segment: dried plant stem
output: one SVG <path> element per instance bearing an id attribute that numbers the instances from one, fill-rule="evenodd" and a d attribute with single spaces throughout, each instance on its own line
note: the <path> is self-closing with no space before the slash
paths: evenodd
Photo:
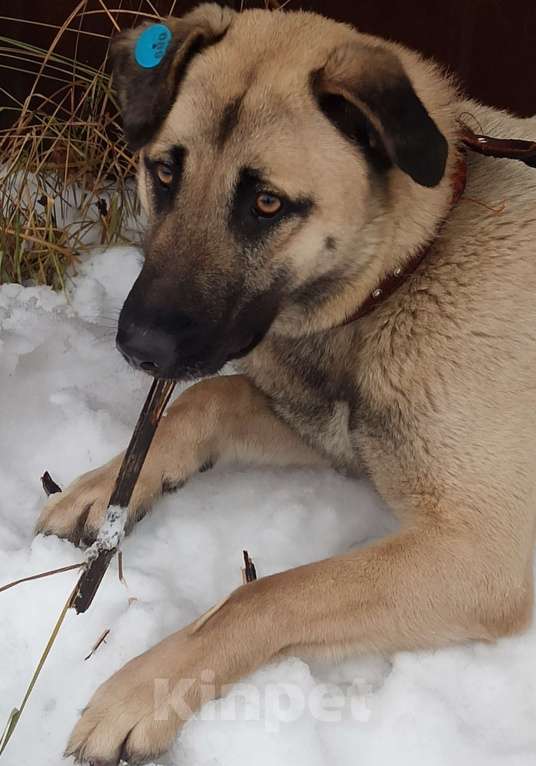
<path id="1" fill-rule="evenodd" d="M 92 648 L 90 652 L 84 659 L 85 662 L 90 659 L 95 653 L 102 644 L 106 642 L 106 639 L 110 633 L 110 629 L 106 629 L 97 640 Z"/>
<path id="2" fill-rule="evenodd" d="M 123 558 L 123 553 L 120 549 L 118 552 L 118 578 L 121 583 L 124 587 L 128 587 L 126 580 L 124 577 Z"/>
<path id="3" fill-rule="evenodd" d="M 18 579 L 0 587 L 0 593 L 1 593 L 20 584 L 31 581 L 44 578 L 65 572 L 80 569 L 83 565 L 83 563 L 79 563 L 55 569 Z"/>
<path id="4" fill-rule="evenodd" d="M 19 707 L 13 709 L 10 715 L 5 728 L 0 738 L 0 756 L 2 755 L 16 727 L 40 673 L 55 641 L 70 606 L 72 599 L 75 594 L 77 586 L 75 587 L 64 605 L 34 672 L 22 701 Z"/>

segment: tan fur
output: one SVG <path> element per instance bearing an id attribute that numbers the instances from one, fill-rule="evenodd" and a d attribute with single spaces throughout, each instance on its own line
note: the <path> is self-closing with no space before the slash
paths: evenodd
<path id="1" fill-rule="evenodd" d="M 345 274 L 337 292 L 302 306 L 287 296 L 267 336 L 242 362 L 240 376 L 208 379 L 188 389 L 174 404 L 158 431 L 130 508 L 131 522 L 160 494 L 163 484 L 182 482 L 209 461 L 240 460 L 281 464 L 325 462 L 355 476 L 365 471 L 402 522 L 400 533 L 360 550 L 244 585 L 203 618 L 127 664 L 97 691 L 73 733 L 67 750 L 84 759 L 114 763 L 122 747 L 130 758 L 154 757 L 170 745 L 182 720 L 168 697 L 160 703 L 169 713 L 165 722 L 155 720 L 153 678 L 198 679 L 205 668 L 215 672 L 216 691 L 282 653 L 385 651 L 437 646 L 468 639 L 493 640 L 525 628 L 532 616 L 536 486 L 536 171 L 510 161 L 468 157 L 468 187 L 418 271 L 376 311 L 351 325 L 337 328 L 389 270 L 404 262 L 435 234 L 448 209 L 456 150 L 457 117 L 469 111 L 490 135 L 536 139 L 536 120 L 521 120 L 462 98 L 437 68 L 401 46 L 371 38 L 315 15 L 251 11 L 234 18 L 223 40 L 193 59 L 175 103 L 154 140 L 144 151 L 155 157 L 171 143 L 186 142 L 196 165 L 185 181 L 184 202 L 192 218 L 184 237 L 218 237 L 218 248 L 206 251 L 202 263 L 223 275 L 233 273 L 232 238 L 216 214 L 230 188 L 233 169 L 257 156 L 269 163 L 272 182 L 289 193 L 315 195 L 315 212 L 302 226 L 289 225 L 271 245 L 269 264 L 284 262 L 295 287 L 325 273 L 328 256 Z M 359 77 L 392 77 L 389 55 L 372 75 L 363 62 L 345 58 L 354 45 L 384 49 L 397 57 L 450 148 L 445 178 L 435 188 L 424 188 L 393 166 L 384 185 L 375 186 L 366 170 L 366 160 L 323 119 L 306 91 L 306 73 L 325 64 L 326 88 Z M 37 529 L 78 539 L 98 527 L 121 457 L 78 480 L 44 509 Z M 226 103 L 243 92 L 249 82 L 238 127 L 221 152 L 214 147 L 214 130 Z M 174 238 L 171 217 L 153 235 L 154 253 Z M 151 199 L 144 170 L 140 175 L 141 194 L 151 215 Z M 269 280 L 270 272 L 258 266 L 245 280 Z M 201 703 L 197 682 L 187 697 L 193 709 Z M 337 239 L 337 253 L 325 253 L 325 236 Z M 167 255 L 169 270 L 188 268 L 177 264 Z M 202 226 L 195 206 L 207 215 Z"/>

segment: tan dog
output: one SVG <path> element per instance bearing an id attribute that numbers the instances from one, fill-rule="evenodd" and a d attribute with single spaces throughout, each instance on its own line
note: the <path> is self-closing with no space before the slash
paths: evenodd
<path id="1" fill-rule="evenodd" d="M 208 4 L 183 18 L 166 22 L 174 35 L 160 66 L 142 70 L 133 55 L 139 30 L 123 35 L 115 45 L 115 79 L 121 96 L 126 134 L 134 147 L 143 147 L 139 179 L 141 197 L 152 221 L 145 247 L 146 263 L 121 313 L 117 344 L 132 363 L 157 375 L 180 378 L 212 375 L 230 358 L 240 357 L 241 375 L 210 378 L 193 386 L 174 403 L 158 431 L 129 512 L 132 524 L 166 487 L 179 485 L 209 463 L 240 460 L 285 464 L 324 462 L 352 475 L 367 474 L 401 520 L 401 532 L 368 547 L 245 585 L 199 620 L 127 664 L 96 692 L 72 734 L 67 750 L 83 760 L 115 764 L 121 753 L 132 761 L 155 756 L 170 746 L 185 716 L 165 698 L 155 710 L 153 679 L 198 679 L 205 668 L 214 671 L 219 689 L 283 653 L 387 652 L 509 635 L 528 626 L 533 602 L 532 565 L 536 513 L 536 171 L 511 161 L 469 156 L 466 195 L 449 213 L 453 176 L 458 160 L 457 117 L 470 111 L 488 133 L 503 137 L 536 138 L 536 124 L 466 101 L 438 68 L 408 50 L 312 14 L 250 11 L 238 15 Z M 121 457 L 81 478 L 45 507 L 37 529 L 78 540 L 91 538 L 101 521 Z M 428 241 L 434 243 L 417 269 L 374 312 L 344 325 L 388 273 L 403 267 Z M 200 705 L 199 683 L 192 684 L 186 700 L 193 711 Z"/>

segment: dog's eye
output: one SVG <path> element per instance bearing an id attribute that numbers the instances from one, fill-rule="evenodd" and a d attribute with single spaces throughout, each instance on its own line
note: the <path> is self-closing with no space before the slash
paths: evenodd
<path id="1" fill-rule="evenodd" d="M 275 195 L 266 192 L 262 192 L 257 195 L 255 202 L 255 212 L 258 216 L 268 218 L 275 216 L 282 209 L 283 203 L 281 199 Z"/>
<path id="2" fill-rule="evenodd" d="M 170 166 L 164 163 L 158 163 L 155 168 L 156 176 L 161 184 L 165 187 L 169 187 L 172 182 L 174 177 L 173 170 Z"/>

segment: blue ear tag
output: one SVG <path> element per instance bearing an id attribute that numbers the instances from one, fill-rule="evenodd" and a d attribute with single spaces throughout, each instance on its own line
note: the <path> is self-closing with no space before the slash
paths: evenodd
<path id="1" fill-rule="evenodd" d="M 144 30 L 138 38 L 135 47 L 135 59 L 139 66 L 148 69 L 153 68 L 158 66 L 164 56 L 172 38 L 172 34 L 168 27 L 163 24 L 154 24 Z"/>

